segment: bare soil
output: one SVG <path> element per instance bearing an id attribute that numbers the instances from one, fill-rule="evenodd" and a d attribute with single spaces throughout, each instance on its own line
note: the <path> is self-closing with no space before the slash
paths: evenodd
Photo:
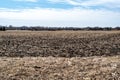
<path id="1" fill-rule="evenodd" d="M 100 56 L 109 56 L 120 55 L 120 31 L 37 31 L 39 32 L 31 31 L 8 31 L 4 32 L 0 32 L 0 55 L 1 57 L 5 56 L 10 57 L 39 57 L 46 57 L 50 56 L 57 57 L 81 57 Z"/>

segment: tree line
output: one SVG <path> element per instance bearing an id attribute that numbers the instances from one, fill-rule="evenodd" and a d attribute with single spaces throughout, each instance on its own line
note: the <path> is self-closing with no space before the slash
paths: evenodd
<path id="1" fill-rule="evenodd" d="M 51 31 L 64 30 L 71 30 L 75 31 L 80 30 L 86 30 L 87 31 L 91 30 L 95 31 L 100 30 L 105 31 L 108 30 L 106 31 L 115 30 L 120 30 L 120 27 L 119 26 L 112 28 L 114 27 L 97 27 L 99 26 L 95 27 L 81 27 L 83 28 L 79 27 L 51 27 L 37 26 L 23 26 L 19 27 L 10 25 L 8 26 L 1 26 L 0 24 L 0 31 L 13 30 L 24 30 L 37 31 L 45 31 L 43 30 Z"/>

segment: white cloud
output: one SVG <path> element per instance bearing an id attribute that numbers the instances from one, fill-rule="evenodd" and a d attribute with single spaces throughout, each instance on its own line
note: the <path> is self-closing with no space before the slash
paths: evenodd
<path id="1" fill-rule="evenodd" d="M 120 0 L 48 0 L 48 1 L 56 3 L 61 3 L 59 2 L 65 3 L 76 6 L 81 6 L 85 7 L 96 6 L 102 6 L 110 8 L 112 7 L 113 8 L 120 8 Z"/>
<path id="2" fill-rule="evenodd" d="M 17 1 L 28 2 L 37 2 L 39 0 L 14 0 L 12 1 Z"/>
<path id="3" fill-rule="evenodd" d="M 0 9 L 0 21 L 2 24 L 3 25 L 10 25 L 8 24 L 17 25 L 35 25 L 52 26 L 79 26 L 77 27 L 86 26 L 119 26 L 120 24 L 119 22 L 120 18 L 120 12 L 116 12 L 104 10 L 93 10 L 77 8 L 71 9 L 65 10 L 67 9 L 51 9 L 45 8 L 47 9 L 40 8 L 37 8 L 33 9 L 24 9 L 18 10 L 4 9 Z"/>

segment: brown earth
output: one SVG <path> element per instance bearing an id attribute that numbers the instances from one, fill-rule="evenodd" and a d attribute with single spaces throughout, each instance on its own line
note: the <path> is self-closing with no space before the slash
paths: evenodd
<path id="1" fill-rule="evenodd" d="M 8 31 L 4 32 L 0 32 L 0 56 L 15 57 L 26 57 L 31 56 L 36 57 L 40 56 L 41 57 L 46 57 L 50 56 L 57 57 L 80 57 L 99 56 L 109 56 L 120 55 L 120 31 L 37 31 L 39 32 L 31 31 Z"/>

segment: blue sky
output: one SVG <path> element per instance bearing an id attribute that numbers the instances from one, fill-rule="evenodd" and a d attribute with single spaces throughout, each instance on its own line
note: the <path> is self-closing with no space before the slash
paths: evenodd
<path id="1" fill-rule="evenodd" d="M 15 9 L 26 8 L 33 8 L 37 7 L 46 8 L 62 8 L 66 9 L 74 7 L 74 6 L 68 4 L 58 3 L 52 3 L 51 1 L 45 0 L 2 0 L 4 1 L 0 1 L 1 4 L 0 5 L 1 8 L 11 8 Z"/>
<path id="2" fill-rule="evenodd" d="M 24 25 L 33 26 L 37 25 L 44 26 L 53 26 L 58 27 L 60 26 L 65 27 L 69 26 L 69 27 L 73 26 L 77 27 L 96 26 L 103 26 L 101 27 L 109 26 L 113 27 L 118 26 L 120 26 L 120 21 L 119 23 L 120 17 L 120 0 L 1 0 L 0 3 L 0 19 L 1 25 L 11 25 L 20 26 Z"/>

